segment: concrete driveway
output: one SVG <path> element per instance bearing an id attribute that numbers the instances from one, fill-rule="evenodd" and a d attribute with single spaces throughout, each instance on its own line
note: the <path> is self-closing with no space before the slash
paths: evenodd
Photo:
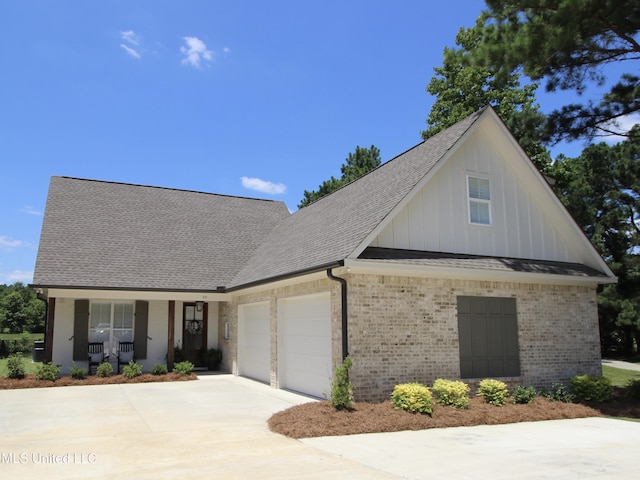
<path id="1" fill-rule="evenodd" d="M 351 479 L 434 478 L 640 478 L 640 457 L 637 452 L 640 423 L 601 419 L 570 420 L 501 426 L 462 428 L 313 439 L 297 441 L 269 432 L 265 422 L 273 413 L 311 399 L 230 375 L 213 375 L 191 382 L 69 387 L 0 391 L 0 478 L 22 479 L 91 478 L 228 478 L 232 479 L 275 478 L 347 478 Z"/>

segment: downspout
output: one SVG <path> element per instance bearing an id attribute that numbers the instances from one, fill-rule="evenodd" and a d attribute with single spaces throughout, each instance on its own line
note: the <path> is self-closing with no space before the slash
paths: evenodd
<path id="1" fill-rule="evenodd" d="M 342 335 L 342 358 L 343 362 L 349 355 L 348 346 L 348 318 L 347 297 L 348 299 L 347 290 L 347 281 L 343 278 L 334 276 L 331 267 L 326 272 L 328 277 L 332 280 L 337 281 L 341 284 L 341 313 Z"/>

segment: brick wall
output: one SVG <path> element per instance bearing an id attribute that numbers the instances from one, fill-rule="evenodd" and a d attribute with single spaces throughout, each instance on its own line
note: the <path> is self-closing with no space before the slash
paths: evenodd
<path id="1" fill-rule="evenodd" d="M 355 387 L 356 400 L 377 401 L 387 399 L 394 386 L 399 383 L 414 381 L 430 384 L 437 378 L 458 379 L 460 375 L 457 316 L 457 295 L 515 297 L 517 303 L 521 374 L 518 378 L 507 379 L 509 384 L 521 383 L 546 389 L 553 382 L 565 383 L 576 373 L 600 374 L 600 347 L 595 287 L 589 286 L 569 286 L 470 281 L 392 276 L 347 274 L 349 293 L 349 352 L 354 361 L 351 377 Z M 277 367 L 277 299 L 330 291 L 332 304 L 332 341 L 334 367 L 341 362 L 341 339 L 340 288 L 338 283 L 325 278 L 298 284 L 236 296 L 230 303 L 220 303 L 219 337 L 223 355 L 223 368 L 237 375 L 237 318 L 239 305 L 264 301 L 270 301 L 271 325 L 271 385 L 278 388 Z M 229 321 L 229 339 L 224 339 L 224 323 Z"/>
<path id="2" fill-rule="evenodd" d="M 415 381 L 430 384 L 437 378 L 458 379 L 460 374 L 457 321 L 457 295 L 478 296 L 515 297 L 517 302 L 521 373 L 521 377 L 508 381 L 544 388 L 555 382 L 566 382 L 577 373 L 600 374 L 600 350 L 595 287 L 587 287 L 468 281 L 368 275 L 349 275 L 349 318 L 350 352 L 354 362 L 351 376 L 356 388 L 356 399 L 374 401 L 386 399 L 396 383 Z"/>

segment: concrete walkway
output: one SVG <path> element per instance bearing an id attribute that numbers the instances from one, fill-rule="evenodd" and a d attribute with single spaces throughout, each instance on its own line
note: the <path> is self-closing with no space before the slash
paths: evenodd
<path id="1" fill-rule="evenodd" d="M 602 364 L 616 368 L 636 371 L 640 371 L 640 364 L 627 362 L 616 360 L 606 359 L 602 359 Z"/>
<path id="2" fill-rule="evenodd" d="M 187 382 L 49 388 L 0 391 L 0 479 L 134 478 L 138 479 L 207 478 L 245 479 L 293 478 L 312 479 L 343 478 L 347 479 L 442 478 L 455 479 L 488 478 L 499 479 L 640 478 L 640 456 L 636 445 L 640 434 L 640 423 L 598 418 L 519 424 L 321 438 L 298 441 L 269 432 L 266 421 L 273 413 L 311 399 L 231 375 L 214 375 Z"/>

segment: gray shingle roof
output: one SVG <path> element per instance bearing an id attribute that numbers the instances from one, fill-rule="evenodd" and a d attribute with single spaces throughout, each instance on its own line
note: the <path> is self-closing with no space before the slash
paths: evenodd
<path id="1" fill-rule="evenodd" d="M 507 272 L 549 274 L 579 277 L 601 277 L 606 278 L 605 274 L 589 267 L 581 264 L 515 258 L 495 257 L 409 250 L 368 247 L 358 258 L 360 259 L 407 265 L 416 265 L 441 268 L 457 268 Z"/>
<path id="2" fill-rule="evenodd" d="M 34 284 L 42 286 L 93 287 L 128 289 L 213 290 L 218 286 L 227 286 L 277 223 L 290 215 L 284 203 L 278 202 L 163 188 L 52 176 L 34 275 Z"/>
<path id="3" fill-rule="evenodd" d="M 483 113 L 483 109 L 407 151 L 345 187 L 292 214 L 277 226 L 234 280 L 233 285 L 238 286 L 341 261 L 348 257 L 390 212 L 445 155 Z"/>

